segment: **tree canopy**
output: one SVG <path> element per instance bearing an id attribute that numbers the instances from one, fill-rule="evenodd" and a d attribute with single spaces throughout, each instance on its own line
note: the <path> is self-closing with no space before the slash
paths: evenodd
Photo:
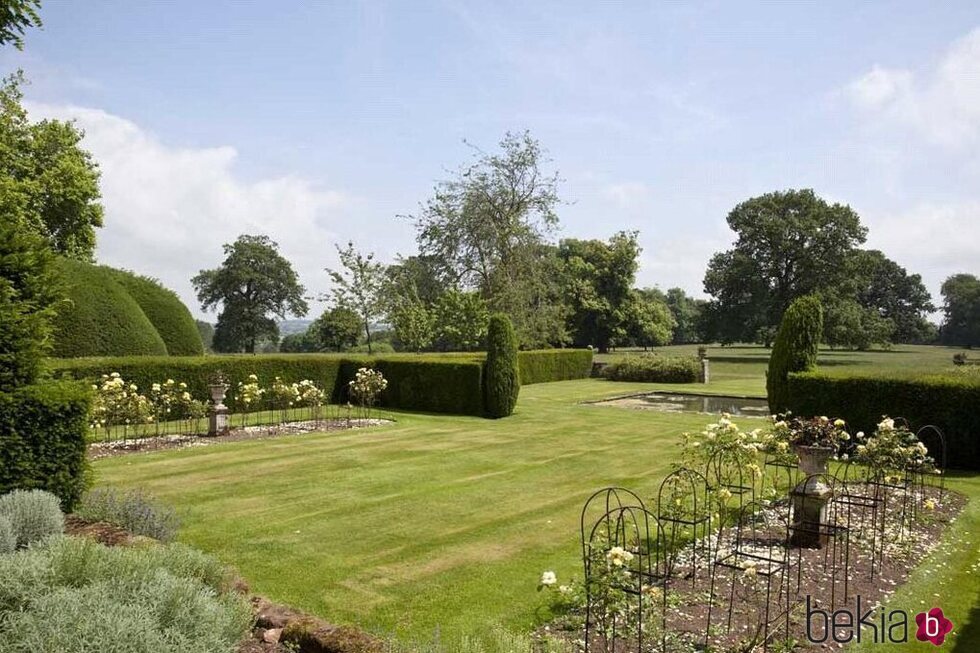
<path id="1" fill-rule="evenodd" d="M 202 271 L 192 279 L 203 310 L 210 310 L 221 305 L 214 336 L 213 347 L 220 352 L 253 352 L 262 340 L 278 341 L 279 329 L 270 314 L 283 319 L 289 314 L 304 316 L 309 308 L 303 297 L 304 289 L 290 263 L 279 253 L 277 244 L 264 235 L 242 235 L 233 243 L 224 245 L 225 258 L 220 267 Z"/>
<path id="2" fill-rule="evenodd" d="M 23 37 L 28 27 L 41 27 L 42 23 L 38 10 L 40 6 L 40 0 L 4 0 L 0 5 L 0 46 L 12 43 L 16 49 L 23 49 Z"/>
<path id="3" fill-rule="evenodd" d="M 356 314 L 360 319 L 366 338 L 368 353 L 372 351 L 371 323 L 383 314 L 385 303 L 384 292 L 387 279 L 384 265 L 376 261 L 373 253 L 361 254 L 354 246 L 353 242 L 348 242 L 346 249 L 336 245 L 341 265 L 341 270 L 326 269 L 334 284 L 330 294 L 337 307 L 346 309 Z"/>
<path id="4" fill-rule="evenodd" d="M 715 337 L 724 342 L 761 340 L 767 344 L 771 342 L 782 315 L 794 299 L 814 292 L 839 286 L 848 273 L 845 263 L 856 247 L 864 242 L 867 231 L 861 224 L 858 214 L 845 204 L 829 204 L 809 189 L 770 193 L 741 202 L 728 215 L 727 222 L 737 236 L 735 247 L 712 257 L 704 279 L 705 292 L 712 296 L 715 314 L 725 317 L 714 321 Z"/>
<path id="5" fill-rule="evenodd" d="M 17 221 L 46 240 L 55 252 L 67 257 L 88 261 L 92 260 L 96 239 L 95 230 L 103 224 L 103 208 L 100 202 L 98 165 L 80 145 L 84 133 L 71 122 L 48 120 L 31 123 L 22 104 L 23 76 L 19 73 L 0 80 L 0 213 Z"/>
<path id="6" fill-rule="evenodd" d="M 944 320 L 941 330 L 941 339 L 946 344 L 966 346 L 971 348 L 980 344 L 980 279 L 971 274 L 962 273 L 951 276 L 944 281 L 941 290 L 944 300 Z"/>

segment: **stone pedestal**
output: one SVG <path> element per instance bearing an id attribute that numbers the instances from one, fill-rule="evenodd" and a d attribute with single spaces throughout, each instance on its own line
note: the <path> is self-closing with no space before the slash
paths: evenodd
<path id="1" fill-rule="evenodd" d="M 228 429 L 228 408 L 223 404 L 228 386 L 224 385 L 212 385 L 210 388 L 212 402 L 209 413 L 209 426 L 208 435 L 212 437 L 226 433 Z"/>
<path id="2" fill-rule="evenodd" d="M 826 517 L 827 505 L 832 498 L 832 488 L 825 483 L 823 475 L 827 474 L 827 463 L 833 453 L 833 449 L 824 447 L 798 446 L 793 448 L 799 457 L 799 468 L 807 477 L 791 492 L 792 510 L 793 515 L 790 541 L 792 545 L 808 548 L 822 548 L 829 543 L 829 529 Z"/>
<path id="3" fill-rule="evenodd" d="M 701 382 L 708 385 L 710 376 L 709 367 L 709 361 L 707 358 L 703 358 L 700 360 L 701 366 Z"/>

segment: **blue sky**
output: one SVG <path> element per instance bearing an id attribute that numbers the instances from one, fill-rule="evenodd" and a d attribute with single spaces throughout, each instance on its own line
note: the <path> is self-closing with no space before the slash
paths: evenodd
<path id="1" fill-rule="evenodd" d="M 435 182 L 472 156 L 462 139 L 490 149 L 505 131 L 529 129 L 547 148 L 563 179 L 560 236 L 604 238 L 621 229 L 639 229 L 643 248 L 640 285 L 676 286 L 700 295 L 703 270 L 712 252 L 727 247 L 732 239 L 723 218 L 734 204 L 756 194 L 793 187 L 812 187 L 825 198 L 852 204 L 872 231 L 868 243 L 924 277 L 935 295 L 945 275 L 980 268 L 980 3 L 768 2 L 764 3 L 442 2 L 74 2 L 47 0 L 42 7 L 43 30 L 29 32 L 25 52 L 3 51 L 2 71 L 22 68 L 33 83 L 26 93 L 34 116 L 74 117 L 87 132 L 87 145 L 102 164 L 107 223 L 100 235 L 99 259 L 157 277 L 178 291 L 196 309 L 188 278 L 221 259 L 220 245 L 243 233 L 266 233 L 278 241 L 312 294 L 328 290 L 324 266 L 335 265 L 334 243 L 350 240 L 386 259 L 415 251 L 412 225 L 397 214 L 411 213 Z"/>

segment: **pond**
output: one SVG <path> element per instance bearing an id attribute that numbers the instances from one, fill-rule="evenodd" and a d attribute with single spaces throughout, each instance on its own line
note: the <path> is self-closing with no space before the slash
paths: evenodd
<path id="1" fill-rule="evenodd" d="M 611 405 L 629 408 L 676 412 L 711 413 L 717 414 L 726 413 L 742 416 L 769 416 L 768 401 L 762 398 L 747 398 L 727 396 L 688 394 L 676 394 L 657 392 L 648 394 L 636 395 L 596 402 L 597 405 Z"/>

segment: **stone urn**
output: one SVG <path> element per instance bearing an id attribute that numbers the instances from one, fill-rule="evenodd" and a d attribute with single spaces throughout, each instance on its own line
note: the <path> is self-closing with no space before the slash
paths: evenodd
<path id="1" fill-rule="evenodd" d="M 825 483 L 820 476 L 828 473 L 828 463 L 834 452 L 834 448 L 804 445 L 794 445 L 793 450 L 799 458 L 799 468 L 805 477 L 791 492 L 793 510 L 792 531 L 790 540 L 793 545 L 809 548 L 821 548 L 828 543 L 829 535 L 826 519 L 826 506 L 832 498 L 832 488 Z"/>
<path id="2" fill-rule="evenodd" d="M 209 416 L 209 427 L 208 436 L 216 436 L 225 433 L 228 429 L 228 408 L 223 404 L 229 385 L 222 383 L 217 383 L 209 385 L 212 403 Z"/>

